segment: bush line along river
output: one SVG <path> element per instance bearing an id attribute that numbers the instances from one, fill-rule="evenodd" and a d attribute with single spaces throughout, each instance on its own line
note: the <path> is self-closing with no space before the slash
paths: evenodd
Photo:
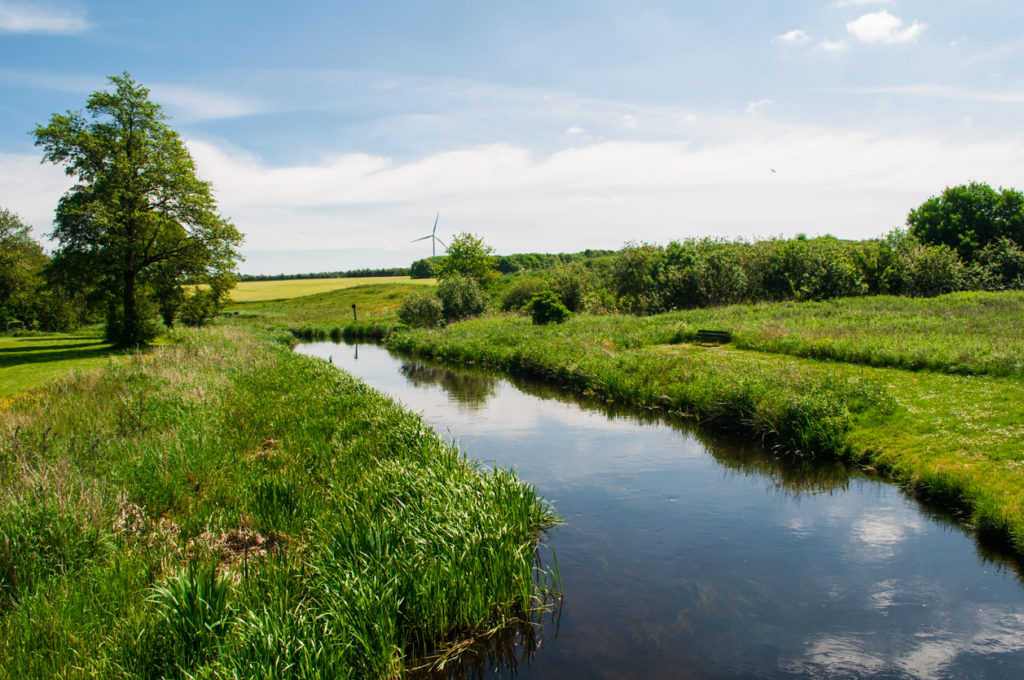
<path id="1" fill-rule="evenodd" d="M 1012 562 L 979 547 L 958 524 L 924 507 L 894 486 L 837 463 L 780 458 L 760 448 L 694 429 L 690 424 L 598 404 L 580 405 L 549 388 L 509 381 L 481 370 L 456 369 L 413 358 L 400 358 L 375 345 L 348 346 L 314 342 L 297 350 L 328 359 L 420 413 L 439 432 L 454 439 L 470 456 L 493 465 L 513 467 L 556 507 L 565 523 L 548 531 L 540 557 L 556 554 L 566 598 L 536 639 L 467 655 L 468 670 L 488 677 L 783 678 L 813 677 L 998 678 L 1014 677 L 1024 666 L 1024 591 Z"/>

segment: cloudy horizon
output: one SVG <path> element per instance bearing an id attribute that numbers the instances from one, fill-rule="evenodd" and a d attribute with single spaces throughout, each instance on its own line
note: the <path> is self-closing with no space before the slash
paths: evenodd
<path id="1" fill-rule="evenodd" d="M 106 87 L 106 75 L 128 71 L 149 88 L 193 153 L 201 177 L 212 182 L 221 211 L 247 236 L 245 274 L 404 266 L 430 249 L 409 241 L 428 232 L 439 211 L 439 233 L 476 232 L 501 253 L 617 248 L 629 241 L 665 242 L 689 237 L 754 238 L 828 233 L 843 238 L 870 238 L 903 224 L 907 211 L 950 185 L 971 181 L 1021 187 L 1024 141 L 1017 124 L 1024 97 L 1020 74 L 1024 42 L 1015 32 L 1024 10 L 1009 2 L 989 2 L 968 17 L 953 3 L 851 0 L 788 3 L 785 9 L 741 2 L 708 8 L 677 8 L 671 3 L 525 3 L 500 9 L 453 2 L 435 6 L 311 3 L 287 10 L 270 5 L 181 2 L 160 15 L 128 3 L 0 1 L 0 46 L 8 66 L 1 69 L 0 205 L 17 213 L 43 238 L 68 179 L 59 168 L 43 164 L 29 132 L 56 112 L 82 109 L 89 92 Z"/>

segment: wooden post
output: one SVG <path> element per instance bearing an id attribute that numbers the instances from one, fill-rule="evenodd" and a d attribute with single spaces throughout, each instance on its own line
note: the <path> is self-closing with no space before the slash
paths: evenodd
<path id="1" fill-rule="evenodd" d="M 353 320 L 357 322 L 357 315 L 356 304 L 352 302 L 351 308 L 352 306 L 353 316 Z"/>

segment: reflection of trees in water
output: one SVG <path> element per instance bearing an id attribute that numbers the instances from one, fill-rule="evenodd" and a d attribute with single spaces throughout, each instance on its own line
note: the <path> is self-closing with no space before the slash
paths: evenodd
<path id="1" fill-rule="evenodd" d="M 497 676 L 513 678 L 533 662 L 536 652 L 543 647 L 546 640 L 557 638 L 561 612 L 559 597 L 544 596 L 542 606 L 525 619 L 521 619 L 478 638 L 457 641 L 440 650 L 438 657 L 421 663 L 417 669 L 407 672 L 406 677 L 415 680 L 480 680 Z"/>
<path id="2" fill-rule="evenodd" d="M 409 382 L 418 387 L 425 385 L 438 385 L 458 403 L 474 410 L 481 408 L 496 391 L 499 379 L 492 374 L 483 372 L 454 371 L 443 367 L 422 362 L 403 361 L 399 371 Z"/>
<path id="3" fill-rule="evenodd" d="M 847 490 L 855 477 L 885 480 L 837 460 L 813 459 L 802 456 L 776 454 L 745 435 L 702 427 L 684 418 L 613 402 L 584 397 L 570 391 L 534 380 L 502 376 L 521 391 L 540 398 L 575 404 L 585 411 L 598 412 L 611 419 L 627 418 L 640 424 L 662 424 L 695 437 L 715 460 L 727 470 L 743 475 L 765 477 L 777 491 L 795 496 L 829 493 Z M 925 518 L 945 527 L 952 527 L 971 536 L 981 560 L 1011 574 L 1024 584 L 1024 560 L 1017 556 L 1004 538 L 981 535 L 967 524 L 969 516 L 963 509 L 946 510 L 947 499 L 932 499 L 911 489 L 905 489 L 906 493 L 918 501 L 918 509 Z M 440 384 L 460 402 L 477 409 L 494 393 L 499 379 L 496 374 L 478 367 L 459 367 L 453 370 L 434 363 L 403 364 L 402 373 L 408 376 L 407 366 L 419 366 L 412 372 L 430 374 L 435 371 L 446 376 L 423 381 Z M 479 384 L 464 394 L 466 402 L 446 385 L 451 384 L 456 391 L 461 383 L 469 383 L 482 380 L 488 387 L 484 388 Z M 475 401 L 468 397 L 474 391 L 482 395 Z"/>

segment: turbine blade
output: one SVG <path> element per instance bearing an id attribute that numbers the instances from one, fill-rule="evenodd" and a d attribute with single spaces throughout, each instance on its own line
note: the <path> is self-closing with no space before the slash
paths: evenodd
<path id="1" fill-rule="evenodd" d="M 440 238 L 435 236 L 434 239 L 447 249 L 448 247 Z"/>
<path id="2" fill-rule="evenodd" d="M 414 239 L 410 242 L 414 242 L 429 239 L 435 237 L 432 235 L 428 235 L 426 236 L 415 239 Z"/>
<path id="3" fill-rule="evenodd" d="M 439 216 L 439 212 L 438 212 L 435 218 L 435 222 L 433 227 L 432 234 L 436 234 L 436 230 L 438 222 Z"/>

